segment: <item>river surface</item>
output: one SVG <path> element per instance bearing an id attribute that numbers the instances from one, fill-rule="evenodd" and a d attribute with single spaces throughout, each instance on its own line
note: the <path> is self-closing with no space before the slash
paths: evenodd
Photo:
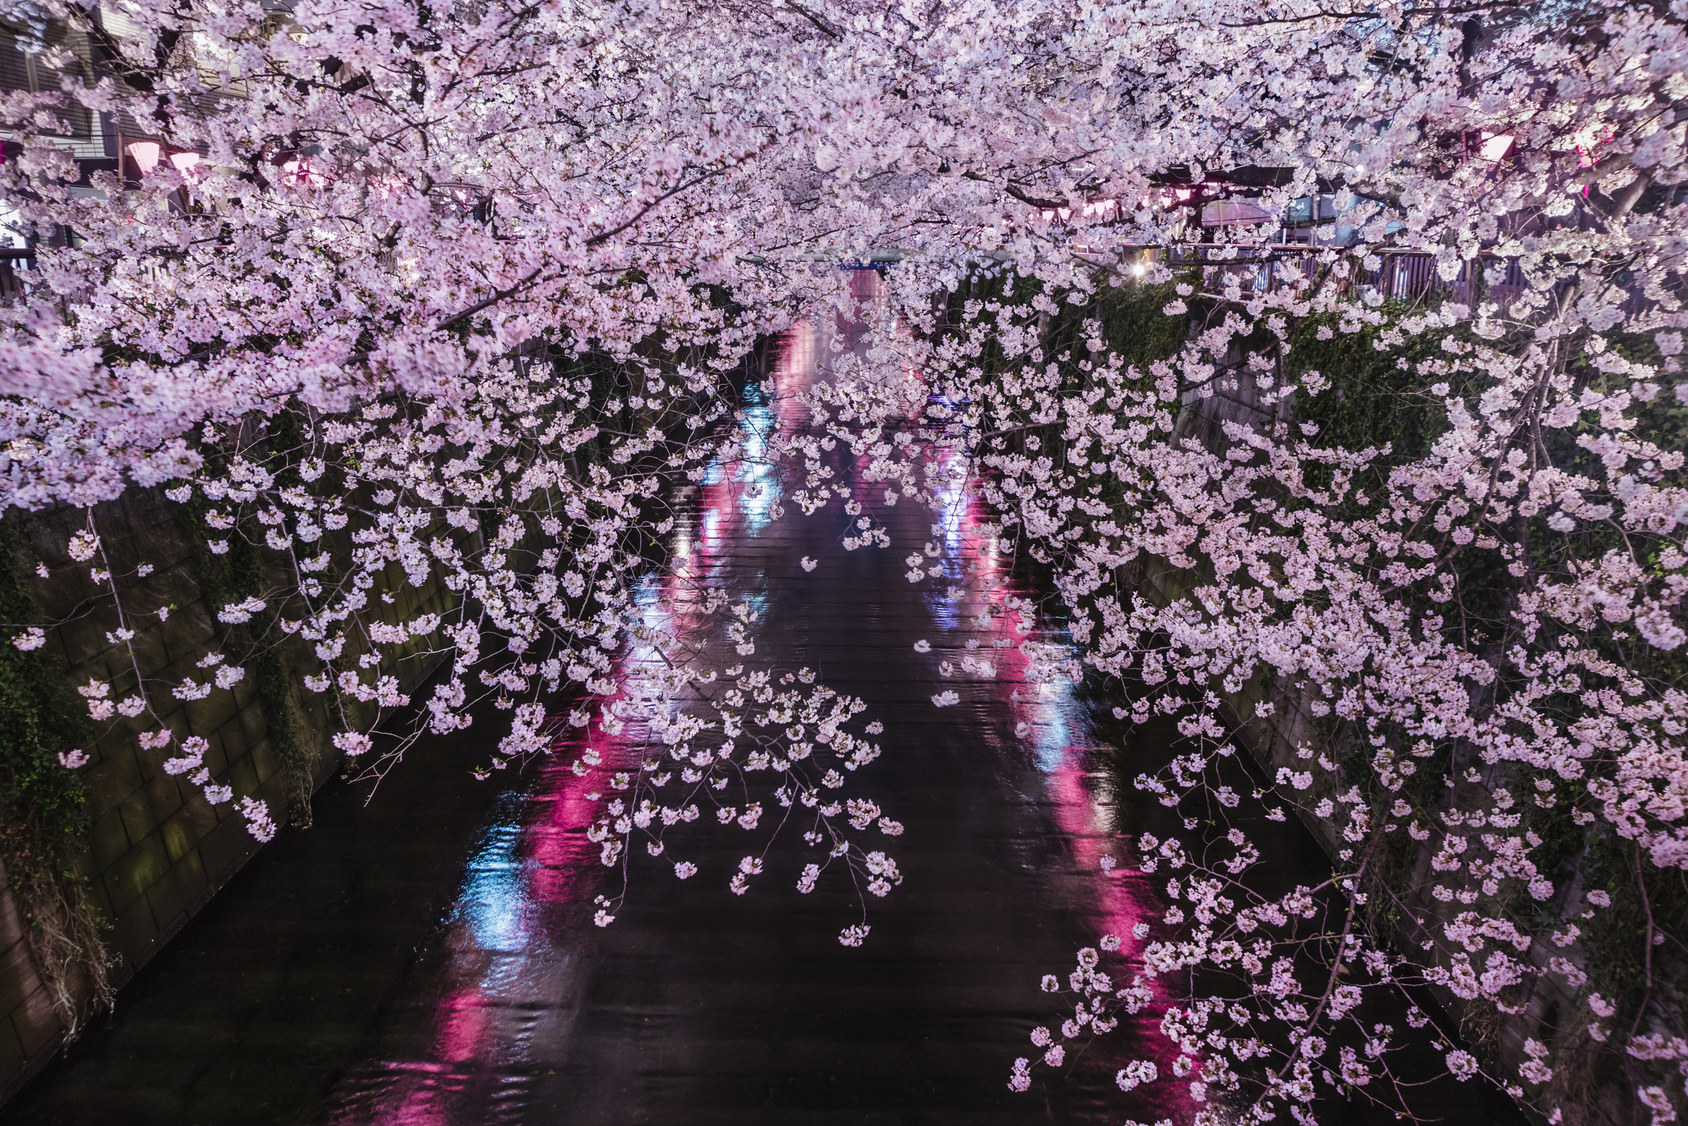
<path id="1" fill-rule="evenodd" d="M 882 756 L 851 779 L 851 793 L 877 801 L 907 832 L 885 844 L 905 878 L 889 898 L 870 900 L 871 935 L 859 949 L 839 945 L 839 928 L 859 918 L 857 899 L 835 888 L 801 896 L 793 884 L 806 850 L 792 834 L 744 897 L 726 890 L 744 842 L 703 830 L 688 839 L 701 875 L 682 884 L 661 864 L 635 855 L 627 899 L 611 927 L 593 926 L 595 896 L 616 890 L 584 832 L 594 813 L 571 754 L 474 782 L 499 716 L 418 746 L 376 792 L 336 782 L 317 796 L 314 828 L 283 832 L 120 994 L 117 1006 L 5 1110 L 8 1124 L 475 1126 L 482 1124 L 999 1124 L 1186 1121 L 1192 1109 L 1163 1081 L 1122 1096 L 1111 1079 L 1126 1059 L 1169 1059 L 1153 1004 L 1021 1095 L 1006 1087 L 1012 1058 L 1032 1054 L 1030 1031 L 1064 1017 L 1039 978 L 1072 970 L 1075 951 L 1110 932 L 1127 938 L 1108 966 L 1123 979 L 1141 946 L 1129 931 L 1162 908 L 1148 879 L 1126 862 L 1132 835 L 1164 824 L 1167 813 L 1121 784 L 1117 753 L 1096 749 L 1087 712 L 1064 680 L 1031 677 L 1023 642 L 1059 646 L 1061 638 L 1001 612 L 981 627 L 980 611 L 1013 593 L 1003 554 L 962 497 L 939 515 L 908 501 L 881 511 L 893 546 L 842 549 L 851 521 L 838 497 L 816 515 L 772 512 L 798 483 L 752 460 L 718 468 L 679 497 L 670 568 L 643 580 L 645 610 L 710 649 L 723 622 L 686 613 L 697 589 L 713 586 L 757 605 L 756 659 L 817 670 L 823 684 L 864 699 L 885 728 Z M 751 456 L 774 427 L 796 424 L 789 394 L 824 376 L 829 335 L 802 327 L 774 355 L 775 396 L 751 398 L 743 423 Z M 1281 868 L 1316 880 L 1329 867 L 1305 834 L 1284 838 Z M 942 545 L 943 576 L 911 585 L 904 557 L 931 541 Z M 993 662 L 995 676 L 939 671 L 966 656 Z M 608 765 L 635 754 L 594 733 Z M 949 689 L 961 703 L 938 709 L 931 697 Z"/>

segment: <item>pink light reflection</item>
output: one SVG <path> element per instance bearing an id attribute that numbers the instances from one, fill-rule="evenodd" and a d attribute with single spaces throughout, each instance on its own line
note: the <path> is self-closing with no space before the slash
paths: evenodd
<path id="1" fill-rule="evenodd" d="M 489 1015 L 484 1005 L 484 999 L 480 990 L 472 988 L 455 992 L 442 999 L 436 1010 L 436 1053 L 441 1060 L 455 1063 L 472 1060 L 484 1051 L 490 1027 Z"/>
<path id="2" fill-rule="evenodd" d="M 1083 744 L 1074 742 L 1084 729 L 1069 685 L 1029 680 L 1029 659 L 1018 645 L 1004 649 L 980 648 L 977 652 L 996 664 L 998 690 L 1016 724 L 1027 723 L 1032 729 L 1026 741 L 1035 743 L 1041 732 L 1059 736 L 1058 743 L 1039 756 L 1045 791 L 1059 827 L 1071 846 L 1075 870 L 1091 874 L 1090 885 L 1098 932 L 1121 938 L 1120 953 L 1102 956 L 1116 983 L 1127 984 L 1142 968 L 1141 952 L 1145 941 L 1133 938 L 1132 929 L 1141 922 L 1156 928 L 1165 905 L 1145 874 L 1129 866 L 1129 852 L 1111 806 L 1093 791 Z M 962 611 L 963 625 L 986 603 L 996 608 L 996 619 L 1004 635 L 1017 639 L 1025 634 L 1017 615 L 1006 612 L 1006 563 L 996 555 L 994 539 L 983 532 L 978 502 L 969 498 L 959 514 L 960 558 L 979 567 L 967 582 L 973 602 Z M 1105 1036 L 1095 1048 L 1119 1055 L 1118 1065 L 1129 1058 L 1149 1058 L 1167 1078 L 1179 1051 L 1158 1029 L 1172 998 L 1159 981 L 1152 982 L 1153 1000 L 1135 1015 L 1120 1014 L 1122 1027 Z M 1163 1082 L 1136 1090 L 1132 1098 L 1152 1101 L 1155 1115 L 1191 1116 L 1199 1110 L 1184 1085 Z M 1104 855 L 1122 862 L 1109 873 L 1100 869 Z M 1063 978 L 1070 966 L 1048 967 Z"/>
<path id="3" fill-rule="evenodd" d="M 533 1002 L 545 1000 L 559 973 L 579 971 L 592 900 L 605 886 L 607 872 L 586 832 L 614 790 L 610 783 L 615 772 L 635 769 L 643 757 L 646 725 L 630 722 L 619 735 L 607 734 L 596 719 L 586 728 L 564 728 L 532 794 L 521 805 L 521 825 L 504 846 L 496 832 L 459 894 L 459 909 L 442 942 L 450 957 L 441 979 L 458 985 L 441 996 L 430 1013 L 427 1058 L 383 1060 L 366 1073 L 333 1121 L 338 1126 L 444 1126 L 461 1121 L 465 1107 L 480 1106 L 486 1088 L 532 1063 L 520 1013 Z M 671 574 L 646 606 L 647 621 L 662 630 L 687 628 L 687 611 L 696 594 L 688 582 Z M 631 692 L 638 692 L 642 669 L 660 664 L 655 651 L 633 644 L 616 657 L 615 670 Z M 578 775 L 573 768 L 587 750 L 598 752 L 599 764 Z"/>

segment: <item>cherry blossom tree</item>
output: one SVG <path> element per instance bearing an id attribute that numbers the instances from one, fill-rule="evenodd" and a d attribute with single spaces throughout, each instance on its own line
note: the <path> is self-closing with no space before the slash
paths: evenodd
<path id="1" fill-rule="evenodd" d="M 801 672 L 755 667 L 749 602 L 727 615 L 724 661 L 646 619 L 628 575 L 672 523 L 672 488 L 751 454 L 725 429 L 756 342 L 848 299 L 830 265 L 880 251 L 900 260 L 866 344 L 808 396 L 809 426 L 768 446 L 809 478 L 792 503 L 811 512 L 828 496 L 821 454 L 842 444 L 887 491 L 854 504 L 844 548 L 907 550 L 910 582 L 935 580 L 927 547 L 891 543 L 874 510 L 903 496 L 942 509 L 962 488 L 1051 579 L 1085 669 L 1130 726 L 1167 716 L 1188 743 L 1138 785 L 1185 815 L 1188 839 L 1137 839 L 1137 866 L 1172 873 L 1161 926 L 1086 947 L 1063 984 L 1073 1017 L 1037 1044 L 1050 1068 L 1167 978 L 1213 983 L 1167 1013 L 1178 1065 L 1132 1064 L 1118 1084 L 1185 1083 L 1205 1120 L 1312 1120 L 1322 1090 L 1399 1104 L 1392 1053 L 1416 1034 L 1366 1021 L 1366 997 L 1425 985 L 1524 1022 L 1536 989 L 1571 997 L 1578 1032 L 1482 1062 L 1444 1037 L 1451 1074 L 1488 1076 L 1547 1117 L 1579 1115 L 1559 1059 L 1607 1050 L 1656 1123 L 1676 1114 L 1688 1047 L 1664 968 L 1683 951 L 1675 920 L 1652 909 L 1664 879 L 1688 867 L 1682 437 L 1684 7 L 1679 3 L 1397 5 L 993 3 L 300 3 L 281 19 L 255 5 L 194 0 L 173 6 L 47 7 L 100 46 L 100 69 L 53 92 L 7 94 L 0 190 L 38 251 L 28 294 L 0 311 L 5 506 L 90 505 L 154 486 L 267 556 L 287 581 L 218 615 L 310 642 L 321 664 L 304 682 L 342 707 L 340 749 L 379 776 L 422 730 L 456 730 L 481 700 L 511 717 L 489 770 L 547 753 L 557 726 L 647 729 L 652 755 L 607 774 L 594 840 L 612 866 L 641 846 L 686 879 L 661 830 L 703 816 L 755 831 L 762 808 L 813 809 L 809 843 L 851 873 L 874 896 L 899 882 L 895 862 L 858 834 L 899 831 L 873 800 L 832 795 L 876 750 L 862 708 Z M 1614 894 L 1544 860 L 1547 820 L 1624 859 L 1623 899 L 1640 909 L 1640 985 L 1614 1000 L 1599 993 L 1594 939 Z M 1325 884 L 1266 896 L 1249 877 L 1263 856 L 1233 814 L 1245 798 L 1330 828 L 1338 871 Z M 163 154 L 144 175 L 78 168 L 60 137 L 83 110 L 142 121 Z M 370 591 L 389 566 L 454 592 L 457 611 L 396 622 Z M 1279 713 L 1296 746 L 1250 796 L 1235 791 L 1239 743 Z M 379 669 L 381 652 L 421 641 L 451 672 L 419 708 Z M 142 739 L 223 803 L 196 744 L 160 727 Z M 1162 356 L 1145 353 L 1146 321 L 1110 322 L 1123 294 L 1179 330 Z M 150 714 L 147 692 L 119 700 L 99 681 L 81 687 L 95 721 Z M 1384 874 L 1420 849 L 1429 857 L 1428 908 Z M 182 697 L 230 689 L 244 668 L 208 657 L 204 677 L 166 688 Z M 1354 398 L 1379 392 L 1386 372 L 1394 427 L 1356 424 Z M 118 598 L 93 522 L 70 550 Z M 1250 407 L 1200 438 L 1190 424 L 1228 397 Z M 717 615 L 732 601 L 697 589 L 685 613 Z M 1294 249 L 1277 229 L 1300 206 L 1312 220 Z M 252 833 L 274 834 L 272 811 L 245 797 Z M 727 882 L 742 892 L 762 866 L 753 852 Z M 1141 968 L 1121 983 L 1110 961 L 1129 947 Z"/>

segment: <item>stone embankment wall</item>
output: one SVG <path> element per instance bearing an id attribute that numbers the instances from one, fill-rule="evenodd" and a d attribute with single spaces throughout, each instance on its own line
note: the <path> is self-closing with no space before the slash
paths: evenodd
<path id="1" fill-rule="evenodd" d="M 32 589 L 45 621 L 62 623 L 48 630 L 47 651 L 63 663 L 69 685 L 110 680 L 114 700 L 134 693 L 137 665 L 155 714 L 180 739 L 197 734 L 210 743 L 203 762 L 216 778 L 242 796 L 262 798 L 278 823 L 309 820 L 301 799 L 335 774 L 342 762 L 329 737 L 342 727 L 326 696 L 303 692 L 299 678 L 321 666 L 308 644 L 293 637 L 282 644 L 287 716 L 277 716 L 274 692 L 267 706 L 251 659 L 231 648 L 202 574 L 205 557 L 179 507 L 154 490 L 134 489 L 93 513 L 120 595 L 136 659 L 107 635 L 119 625 L 110 593 L 90 580 L 89 565 L 69 559 L 68 539 L 88 522 L 85 509 L 63 509 L 14 519 L 25 545 L 16 564 L 28 575 L 45 566 Z M 78 867 L 104 924 L 113 986 L 129 980 L 253 856 L 259 847 L 232 801 L 212 808 L 194 786 L 161 770 L 162 760 L 175 752 L 142 749 L 136 736 L 156 725 L 145 713 L 133 720 L 120 717 L 86 748 L 92 760 L 80 772 L 88 788 L 92 829 Z M 34 955 L 25 905 L 15 902 L 10 883 L 0 878 L 0 1102 L 15 1092 L 65 1041 L 69 1023 Z M 438 585 L 413 589 L 395 563 L 386 577 L 393 621 L 450 610 L 456 598 Z M 187 678 L 206 679 L 197 662 L 216 651 L 248 669 L 244 680 L 197 701 L 178 701 L 168 687 Z M 426 679 L 435 662 L 415 641 L 382 663 L 410 692 Z M 72 992 L 87 1002 L 87 982 L 71 982 Z M 142 562 L 155 569 L 143 578 L 134 573 Z M 290 748 L 277 747 L 283 728 Z M 161 621 L 158 607 L 173 607 Z"/>

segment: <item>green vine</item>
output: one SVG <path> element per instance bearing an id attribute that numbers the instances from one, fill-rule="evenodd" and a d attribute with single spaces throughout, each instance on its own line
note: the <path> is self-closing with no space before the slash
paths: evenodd
<path id="1" fill-rule="evenodd" d="M 108 971 L 110 959 L 100 935 L 102 919 L 76 861 L 86 850 L 90 824 L 85 783 L 58 757 L 88 736 L 87 724 L 65 686 L 62 663 L 42 650 L 23 651 L 10 644 L 0 644 L 0 846 L 12 893 L 28 924 L 28 937 L 37 968 L 67 1029 L 73 1034 L 85 1012 L 77 998 L 83 989 L 95 1009 L 110 1004 L 113 990 Z M 13 627 L 38 623 L 41 619 L 21 557 L 26 549 L 14 521 L 0 522 L 0 620 Z"/>

